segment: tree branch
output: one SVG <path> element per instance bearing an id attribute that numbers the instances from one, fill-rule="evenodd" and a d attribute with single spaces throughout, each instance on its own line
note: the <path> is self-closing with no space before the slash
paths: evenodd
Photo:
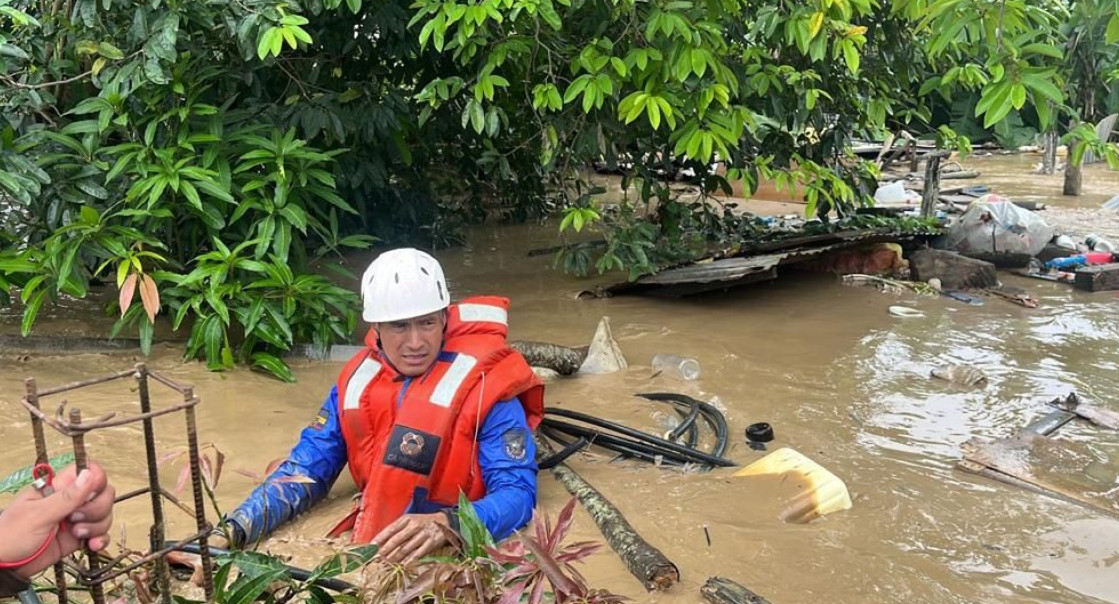
<path id="1" fill-rule="evenodd" d="M 28 84 L 20 82 L 6 76 L 0 76 L 0 81 L 11 87 L 16 88 L 33 90 L 72 83 L 80 80 L 92 75 L 92 69 L 76 76 L 62 80 L 55 81 L 36 84 Z"/>

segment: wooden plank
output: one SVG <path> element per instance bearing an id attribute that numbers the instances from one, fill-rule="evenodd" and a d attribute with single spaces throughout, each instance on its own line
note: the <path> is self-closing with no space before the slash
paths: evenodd
<path id="1" fill-rule="evenodd" d="M 1078 289 L 1091 292 L 1119 290 L 1119 262 L 1099 265 L 1082 267 L 1077 269 L 1075 273 L 1074 286 Z"/>
<path id="2" fill-rule="evenodd" d="M 1027 425 L 1025 429 L 1039 434 L 1048 436 L 1078 416 L 1068 411 L 1057 410 L 1051 412 Z"/>
<path id="3" fill-rule="evenodd" d="M 1074 494 L 1055 489 L 1051 486 L 1036 483 L 1026 477 L 1013 475 L 1002 471 L 996 468 L 989 467 L 981 463 L 966 458 L 956 463 L 956 468 L 962 471 L 974 474 L 1043 495 L 1105 515 L 1111 518 L 1119 520 L 1119 513 L 1101 506 L 1096 503 Z"/>
<path id="4" fill-rule="evenodd" d="M 1011 273 L 1024 277 L 1052 282 L 1057 282 L 1071 284 L 1074 278 L 1072 273 L 1063 272 L 1047 273 L 1042 273 L 1032 272 L 1025 270 L 1012 270 Z"/>
<path id="5" fill-rule="evenodd" d="M 957 463 L 957 469 L 981 475 L 1008 484 L 1044 494 L 1059 500 L 1075 504 L 1119 520 L 1119 511 L 1096 500 L 1054 482 L 1043 474 L 1038 474 L 1023 454 L 1034 446 L 1035 439 L 1052 447 L 1064 447 L 1068 446 L 1043 435 L 1031 435 L 1030 431 L 1024 430 L 1008 438 L 993 440 L 974 438 L 963 445 L 963 460 Z M 1051 426 L 1041 426 L 1043 430 Z"/>

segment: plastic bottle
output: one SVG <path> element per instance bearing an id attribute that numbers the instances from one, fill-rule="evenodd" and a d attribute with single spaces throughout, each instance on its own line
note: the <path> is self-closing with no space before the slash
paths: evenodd
<path id="1" fill-rule="evenodd" d="M 1055 258 L 1045 263 L 1046 268 L 1055 269 L 1073 269 L 1080 266 L 1085 266 L 1087 262 L 1085 255 L 1081 254 L 1062 258 Z"/>
<path id="2" fill-rule="evenodd" d="M 652 367 L 655 373 L 660 372 L 678 379 L 691 380 L 697 380 L 700 374 L 700 366 L 697 359 L 671 354 L 660 353 L 655 355 L 652 360 Z"/>
<path id="3" fill-rule="evenodd" d="M 1054 243 L 1058 246 L 1071 251 L 1077 251 L 1077 245 L 1074 240 L 1070 237 L 1066 235 L 1060 235 L 1054 239 Z"/>
<path id="4" fill-rule="evenodd" d="M 1067 269 L 1071 269 L 1081 266 L 1111 263 L 1115 255 L 1110 252 L 1089 252 L 1062 258 L 1056 258 L 1045 263 L 1046 268 Z"/>
<path id="5" fill-rule="evenodd" d="M 1114 253 L 1116 250 L 1115 246 L 1109 241 L 1095 234 L 1091 234 L 1086 237 L 1085 240 L 1086 245 L 1093 251 Z"/>

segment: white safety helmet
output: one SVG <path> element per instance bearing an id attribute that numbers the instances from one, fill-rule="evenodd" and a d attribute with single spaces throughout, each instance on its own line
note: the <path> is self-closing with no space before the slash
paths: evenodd
<path id="1" fill-rule="evenodd" d="M 370 323 L 392 322 L 418 317 L 444 309 L 449 306 L 449 293 L 443 271 L 437 260 L 428 254 L 412 248 L 401 248 L 382 253 L 369 266 L 362 277 L 361 290 L 363 301 L 363 319 Z"/>

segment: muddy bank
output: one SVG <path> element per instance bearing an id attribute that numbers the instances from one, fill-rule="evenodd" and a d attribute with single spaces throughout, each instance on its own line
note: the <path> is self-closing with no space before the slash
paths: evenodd
<path id="1" fill-rule="evenodd" d="M 773 424 L 779 446 L 793 446 L 847 481 L 855 507 L 804 525 L 782 523 L 769 488 L 749 489 L 728 470 L 691 474 L 609 461 L 605 456 L 581 454 L 570 463 L 624 511 L 632 524 L 679 566 L 684 581 L 667 593 L 649 596 L 608 550 L 596 555 L 584 570 L 589 580 L 642 602 L 699 603 L 699 587 L 711 574 L 733 578 L 777 604 L 846 604 L 1034 602 L 1082 603 L 1119 602 L 1119 524 L 1072 506 L 955 471 L 961 445 L 972 437 L 1000 438 L 1048 410 L 1043 402 L 1074 390 L 1097 405 L 1119 400 L 1119 318 L 1115 296 L 1082 294 L 1063 285 L 1006 278 L 1036 295 L 1043 307 L 1032 310 L 992 300 L 982 307 L 967 307 L 952 300 L 880 293 L 872 289 L 846 287 L 826 276 L 790 273 L 779 280 L 719 295 L 669 301 L 630 297 L 578 301 L 573 294 L 603 280 L 574 280 L 550 269 L 550 257 L 527 258 L 524 252 L 554 240 L 554 225 L 475 229 L 467 247 L 440 254 L 456 296 L 496 292 L 512 297 L 511 338 L 585 345 L 604 314 L 632 367 L 621 373 L 562 380 L 548 386 L 548 403 L 659 431 L 652 404 L 632 396 L 634 392 L 676 390 L 725 407 L 733 439 L 727 456 L 743 465 L 763 455 L 746 447 L 742 430 L 757 420 Z M 218 493 L 221 507 L 233 507 L 255 484 L 233 468 L 261 472 L 269 461 L 286 453 L 300 429 L 310 423 L 341 365 L 296 361 L 294 387 L 242 369 L 219 375 L 180 361 L 175 346 L 159 346 L 148 364 L 198 388 L 200 438 L 221 448 L 228 457 Z M 33 456 L 28 424 L 16 402 L 27 374 L 49 385 L 131 366 L 131 354 L 36 356 L 20 360 L 0 353 L 0 467 L 24 466 Z M 328 548 L 319 538 L 349 507 L 354 488 L 344 472 L 326 504 L 283 530 L 265 547 L 307 566 Z M 89 449 L 114 472 L 123 491 L 138 486 L 144 477 L 138 433 L 116 432 L 90 437 Z M 660 351 L 698 357 L 703 371 L 700 381 L 683 383 L 651 375 L 650 358 Z M 1060 431 L 1112 467 L 1119 462 L 1119 443 L 1078 422 Z M 984 389 L 964 389 L 927 377 L 932 367 L 965 363 L 983 368 L 990 378 Z M 135 395 L 126 389 L 103 388 L 69 404 L 93 410 L 123 409 Z M 146 540 L 143 502 L 129 502 L 120 509 L 125 541 L 136 547 Z M 541 476 L 540 508 L 555 514 L 568 494 L 547 474 Z M 185 441 L 176 422 L 157 422 L 161 447 L 170 450 Z M 925 312 L 923 319 L 894 319 L 886 310 L 900 301 Z M 601 540 L 590 518 L 579 512 L 574 538 Z M 189 532 L 189 518 L 171 511 L 170 536 Z M 164 467 L 164 481 L 174 486 L 180 465 Z"/>

